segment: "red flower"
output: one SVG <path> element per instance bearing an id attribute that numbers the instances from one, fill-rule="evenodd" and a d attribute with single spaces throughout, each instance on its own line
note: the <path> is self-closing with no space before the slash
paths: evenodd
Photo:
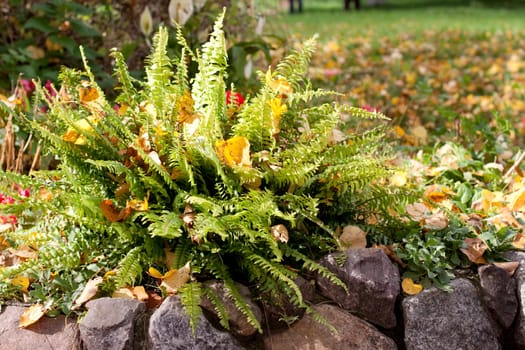
<path id="1" fill-rule="evenodd" d="M 27 197 L 26 198 L 30 196 L 30 189 L 28 188 L 29 189 L 24 189 L 20 188 L 19 190 L 18 188 L 18 192 L 19 196 L 23 197 Z"/>
<path id="2" fill-rule="evenodd" d="M 44 86 L 45 89 L 47 90 L 48 96 L 53 97 L 54 97 L 58 94 L 57 93 L 53 86 L 52 87 L 52 82 L 49 80 L 47 80 Z"/>
<path id="3" fill-rule="evenodd" d="M 34 91 L 35 87 L 34 83 L 30 80 L 25 79 L 21 79 L 20 82 L 20 84 L 27 94 L 29 94 Z"/>
<path id="4" fill-rule="evenodd" d="M 243 96 L 240 93 L 236 92 L 235 93 L 229 90 L 227 90 L 226 93 L 226 104 L 228 105 L 232 104 L 236 104 L 237 106 L 241 106 L 244 102 L 245 100 Z"/>
<path id="5" fill-rule="evenodd" d="M 8 218 L 11 224 L 16 225 L 17 223 L 17 217 L 15 215 L 11 214 Z"/>
<path id="6" fill-rule="evenodd" d="M 381 111 L 379 109 L 366 104 L 362 106 L 361 105 L 361 109 L 368 110 L 366 111 L 377 113 Z"/>

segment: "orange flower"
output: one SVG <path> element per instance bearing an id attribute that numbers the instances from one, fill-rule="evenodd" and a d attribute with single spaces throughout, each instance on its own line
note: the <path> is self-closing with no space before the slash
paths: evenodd
<path id="1" fill-rule="evenodd" d="M 230 167 L 239 166 L 250 168 L 251 166 L 250 153 L 249 155 L 250 145 L 248 139 L 242 136 L 235 136 L 227 140 L 218 140 L 215 145 L 215 149 L 220 160 L 225 163 Z"/>

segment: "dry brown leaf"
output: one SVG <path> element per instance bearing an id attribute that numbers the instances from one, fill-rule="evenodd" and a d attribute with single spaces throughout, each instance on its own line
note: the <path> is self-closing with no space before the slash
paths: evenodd
<path id="1" fill-rule="evenodd" d="M 8 248 L 8 251 L 13 255 L 22 259 L 36 259 L 37 257 L 37 252 L 30 248 L 30 247 L 24 245 L 20 245 L 17 249 L 12 248 Z"/>
<path id="2" fill-rule="evenodd" d="M 24 328 L 29 326 L 35 323 L 42 318 L 45 314 L 45 309 L 43 305 L 41 304 L 35 304 L 26 309 L 20 317 L 19 322 L 19 327 Z"/>
<path id="3" fill-rule="evenodd" d="M 349 249 L 365 248 L 367 244 L 366 235 L 368 234 L 358 226 L 354 225 L 348 225 L 343 228 L 343 232 L 339 238 L 342 248 Z"/>
<path id="4" fill-rule="evenodd" d="M 476 237 L 477 238 L 465 238 L 463 242 L 466 246 L 466 248 L 459 248 L 467 257 L 471 262 L 478 264 L 485 264 L 487 263 L 483 256 L 484 252 L 486 251 L 488 247 L 485 242 L 481 239 Z"/>
<path id="5" fill-rule="evenodd" d="M 441 230 L 446 228 L 449 224 L 449 219 L 443 212 L 439 211 L 428 216 L 423 219 L 424 223 L 424 228 L 431 230 Z"/>
<path id="6" fill-rule="evenodd" d="M 128 218 L 131 213 L 131 207 L 127 206 L 119 211 L 110 199 L 105 199 L 100 203 L 100 207 L 104 215 L 108 221 L 113 222 L 117 222 L 124 221 Z"/>
<path id="7" fill-rule="evenodd" d="M 272 237 L 276 240 L 281 242 L 286 243 L 288 242 L 289 236 L 287 228 L 283 225 L 282 224 L 278 224 L 271 227 L 271 231 Z"/>
<path id="8" fill-rule="evenodd" d="M 98 291 L 98 286 L 101 282 L 102 284 L 103 278 L 101 277 L 96 277 L 94 278 L 89 280 L 86 284 L 82 292 L 79 297 L 75 300 L 75 305 L 80 306 L 94 297 Z"/>
<path id="9" fill-rule="evenodd" d="M 165 288 L 167 294 L 175 294 L 179 288 L 180 288 L 186 283 L 190 280 L 190 275 L 191 271 L 190 267 L 189 262 L 179 269 L 174 269 L 169 271 L 162 277 L 162 281 L 161 286 Z"/>
<path id="10" fill-rule="evenodd" d="M 520 265 L 520 263 L 515 261 L 510 261 L 512 262 L 498 262 L 494 263 L 494 265 L 505 270 L 509 275 L 509 277 L 512 277 L 514 274 L 516 270 Z"/>
<path id="11" fill-rule="evenodd" d="M 128 288 L 120 288 L 116 290 L 115 290 L 112 295 L 112 298 L 120 298 L 131 299 L 135 299 L 135 296 L 132 291 Z"/>
<path id="12" fill-rule="evenodd" d="M 419 203 L 408 204 L 406 207 L 406 211 L 409 216 L 415 221 L 421 221 L 426 215 L 428 211 L 428 209 L 426 205 L 422 203 L 418 202 Z"/>
<path id="13" fill-rule="evenodd" d="M 421 284 L 417 284 L 410 278 L 404 278 L 401 283 L 402 289 L 406 294 L 410 295 L 414 295 L 418 294 L 423 290 L 423 286 Z"/>

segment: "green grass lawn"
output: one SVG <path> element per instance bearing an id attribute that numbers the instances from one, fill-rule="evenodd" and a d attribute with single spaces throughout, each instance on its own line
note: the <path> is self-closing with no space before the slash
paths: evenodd
<path id="1" fill-rule="evenodd" d="M 268 27 L 271 32 L 290 34 L 298 34 L 307 38 L 318 32 L 321 41 L 336 36 L 368 35 L 372 32 L 378 35 L 395 35 L 408 32 L 415 33 L 428 29 L 436 30 L 447 29 L 462 29 L 472 31 L 525 30 L 525 3 L 521 4 L 517 1 L 492 1 L 444 0 L 440 1 L 430 0 L 387 0 L 387 5 L 371 7 L 364 4 L 362 10 L 345 12 L 342 8 L 342 0 L 304 0 L 304 13 L 289 15 L 284 4 L 273 7 L 278 10 L 276 15 L 268 17 Z"/>

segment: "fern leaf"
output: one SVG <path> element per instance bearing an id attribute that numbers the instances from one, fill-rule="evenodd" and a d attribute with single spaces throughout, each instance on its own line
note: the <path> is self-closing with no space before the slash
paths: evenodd
<path id="1" fill-rule="evenodd" d="M 181 302 L 186 312 L 189 317 L 190 324 L 192 331 L 193 335 L 195 335 L 196 329 L 202 313 L 202 308 L 201 310 L 200 303 L 202 294 L 202 290 L 200 282 L 190 282 L 183 285 L 177 292 L 180 297 Z"/>

